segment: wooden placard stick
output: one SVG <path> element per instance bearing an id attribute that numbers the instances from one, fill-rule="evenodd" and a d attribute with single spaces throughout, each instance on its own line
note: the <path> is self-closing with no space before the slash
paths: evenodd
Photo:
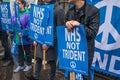
<path id="1" fill-rule="evenodd" d="M 74 72 L 70 72 L 70 80 L 75 80 L 75 73 Z"/>
<path id="2" fill-rule="evenodd" d="M 46 52 L 47 51 L 43 50 L 43 69 L 46 70 Z"/>

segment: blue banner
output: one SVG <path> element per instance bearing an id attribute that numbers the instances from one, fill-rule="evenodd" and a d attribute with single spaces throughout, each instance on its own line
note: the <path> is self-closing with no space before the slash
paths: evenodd
<path id="1" fill-rule="evenodd" d="M 15 1 L 14 3 L 14 8 L 16 19 L 17 21 L 15 22 L 17 22 L 16 25 L 18 31 L 22 30 L 21 29 L 20 20 L 20 15 L 19 14 L 20 10 L 19 6 Z"/>
<path id="2" fill-rule="evenodd" d="M 57 32 L 58 48 L 58 52 L 59 68 L 60 68 L 70 72 L 80 73 L 84 75 L 88 75 L 88 52 L 86 38 L 84 31 L 84 26 L 80 25 L 82 26 L 75 27 L 71 32 L 68 32 L 67 28 L 64 26 L 58 26 L 57 28 Z"/>
<path id="3" fill-rule="evenodd" d="M 0 16 L 2 28 L 3 30 L 7 30 L 12 31 L 11 18 L 10 5 L 10 4 L 6 2 L 7 3 L 3 2 L 5 3 L 0 3 Z"/>
<path id="4" fill-rule="evenodd" d="M 48 19 L 49 14 L 48 16 L 49 12 L 48 14 L 48 8 L 45 7 L 47 6 L 41 5 L 42 6 L 32 4 L 31 7 L 30 13 L 31 11 L 30 16 L 31 14 L 30 19 L 30 32 L 29 30 L 30 34 L 30 37 L 35 41 L 36 41 L 41 44 L 44 44 L 45 39 L 45 35 L 44 37 L 45 33 L 46 29 L 45 31 L 47 25 Z"/>
<path id="5" fill-rule="evenodd" d="M 93 0 L 93 1 L 91 0 L 91 2 L 89 1 L 90 3 L 94 5 L 98 8 L 99 8 L 100 12 L 100 26 L 95 42 L 95 49 L 93 61 L 92 65 L 92 69 L 107 73 L 117 77 L 120 77 L 120 39 L 119 41 L 120 37 L 120 0 L 96 0 L 98 1 Z"/>
<path id="6" fill-rule="evenodd" d="M 31 6 L 31 10 L 30 23 L 30 36 L 33 40 L 39 42 L 37 43 L 44 44 L 53 45 L 53 31 L 54 25 L 53 18 L 54 20 L 53 15 L 53 7 L 55 6 L 51 5 L 36 5 L 32 4 Z"/>
<path id="7" fill-rule="evenodd" d="M 49 13 L 48 20 L 46 30 L 45 38 L 45 42 L 44 43 L 49 45 L 52 46 L 53 46 L 53 42 L 54 32 L 53 34 L 54 30 L 54 5 L 52 4 L 46 5 L 47 9 L 48 7 Z"/>

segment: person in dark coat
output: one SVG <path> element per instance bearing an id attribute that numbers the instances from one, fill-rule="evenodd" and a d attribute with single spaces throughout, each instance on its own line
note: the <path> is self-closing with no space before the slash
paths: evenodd
<path id="1" fill-rule="evenodd" d="M 89 65 L 88 69 L 89 73 L 89 76 L 87 77 L 84 76 L 84 80 L 91 80 L 90 75 L 90 68 L 92 61 L 94 53 L 94 42 L 96 35 L 98 31 L 99 25 L 99 19 L 100 21 L 99 17 L 100 19 L 99 11 L 96 7 L 92 6 L 85 2 L 87 1 L 83 0 L 68 0 L 68 2 L 74 4 L 74 6 L 70 8 L 66 15 L 66 25 L 69 31 L 71 31 L 72 28 L 76 26 L 81 24 L 84 25 L 86 35 L 88 50 L 88 61 L 89 59 L 88 64 L 89 62 L 88 66 Z"/>
<path id="2" fill-rule="evenodd" d="M 42 65 L 42 61 L 43 57 L 42 59 L 43 50 L 47 51 L 46 52 L 46 58 L 48 65 L 49 63 L 51 68 L 50 77 L 49 76 L 48 80 L 54 80 L 54 78 L 56 71 L 56 67 L 57 53 L 57 44 L 56 40 L 57 42 L 56 38 L 57 40 L 56 35 L 56 28 L 57 26 L 64 25 L 64 21 L 65 17 L 64 11 L 59 5 L 56 1 L 52 0 L 44 0 L 45 2 L 45 4 L 53 4 L 54 2 L 54 15 L 53 13 L 54 17 L 54 20 L 53 18 L 54 22 L 54 46 L 49 46 L 45 44 L 43 45 L 39 45 L 41 44 L 37 45 L 37 53 L 36 57 L 37 55 L 36 61 L 37 59 L 36 64 L 36 68 L 35 72 L 33 76 L 33 79 L 31 80 L 40 80 L 38 79 L 42 80 L 40 78 L 40 72 Z"/>
<path id="3" fill-rule="evenodd" d="M 1 21 L 0 19 L 0 38 L 2 45 L 3 46 L 5 51 L 4 56 L 0 58 L 0 60 L 7 60 L 3 65 L 3 67 L 5 67 L 12 63 L 12 56 L 10 51 L 10 47 L 8 41 L 8 36 L 5 30 L 2 30 Z M 3 0 L 0 0 L 0 4 L 2 1 Z M 1 14 L 1 13 L 0 12 L 0 14 Z"/>

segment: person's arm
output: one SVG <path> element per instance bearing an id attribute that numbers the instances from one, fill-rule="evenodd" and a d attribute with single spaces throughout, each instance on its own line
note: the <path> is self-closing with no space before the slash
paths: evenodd
<path id="1" fill-rule="evenodd" d="M 67 21 L 66 24 L 68 31 L 71 31 L 73 27 L 78 26 L 81 24 L 77 21 L 73 20 L 70 21 Z"/>
<path id="2" fill-rule="evenodd" d="M 84 26 L 86 27 L 85 28 L 87 40 L 90 40 L 95 39 L 96 36 L 98 31 L 99 25 L 99 20 L 100 22 L 99 18 L 100 20 L 99 10 L 98 10 L 90 17 L 89 24 Z"/>
<path id="3" fill-rule="evenodd" d="M 21 19 L 20 22 L 21 25 L 23 29 L 21 31 L 22 36 L 24 37 L 28 36 L 29 32 L 30 24 L 30 14 L 24 14 Z"/>

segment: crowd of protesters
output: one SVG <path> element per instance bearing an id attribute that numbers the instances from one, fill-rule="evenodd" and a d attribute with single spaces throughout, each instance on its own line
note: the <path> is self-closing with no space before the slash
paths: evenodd
<path id="1" fill-rule="evenodd" d="M 94 40 L 98 30 L 99 24 L 99 10 L 95 7 L 88 4 L 87 4 L 85 0 L 68 0 L 68 2 L 74 4 L 74 6 L 69 9 L 66 15 L 66 18 L 65 15 L 64 10 L 61 8 L 56 0 L 40 0 L 43 1 L 39 4 L 39 0 L 36 0 L 35 4 L 41 5 L 53 4 L 55 5 L 54 10 L 54 32 L 54 46 L 50 46 L 46 44 L 40 45 L 42 44 L 37 44 L 37 49 L 36 66 L 35 71 L 32 76 L 32 80 L 41 80 L 40 77 L 40 69 L 41 71 L 43 56 L 42 58 L 42 54 L 44 49 L 46 51 L 46 55 L 47 63 L 50 64 L 51 69 L 50 76 L 48 79 L 49 80 L 54 80 L 55 75 L 56 71 L 57 50 L 57 42 L 56 31 L 56 27 L 59 26 L 66 25 L 69 32 L 70 31 L 74 28 L 73 27 L 83 24 L 85 26 L 85 30 L 87 41 L 88 48 L 89 64 L 89 69 L 91 64 L 94 52 Z M 21 71 L 21 70 L 26 71 L 30 71 L 28 70 L 32 69 L 32 54 L 31 49 L 30 49 L 33 44 L 33 43 L 32 39 L 29 38 L 29 34 L 30 23 L 29 25 L 30 17 L 30 13 L 29 9 L 30 7 L 31 6 L 27 5 L 26 0 L 16 0 L 15 2 L 19 5 L 20 9 L 19 14 L 19 16 L 16 16 L 13 8 L 11 8 L 12 16 L 12 24 L 14 28 L 13 32 L 7 31 L 2 30 L 1 25 L 0 23 L 0 37 L 2 44 L 2 45 L 5 49 L 5 52 L 4 57 L 1 58 L 1 60 L 7 60 L 6 63 L 3 64 L 4 67 L 9 65 L 13 63 L 17 65 L 16 66 L 14 70 L 15 73 Z M 16 56 L 14 56 L 11 54 L 10 47 L 8 43 L 8 36 L 9 34 L 13 34 L 12 42 L 13 42 L 17 45 L 18 55 Z M 19 17 L 20 24 L 20 28 L 23 30 L 20 32 L 16 31 L 17 27 L 16 25 L 17 17 Z M 91 80 L 90 75 L 86 76 L 83 76 L 83 79 L 86 80 Z M 26 61 L 25 59 L 26 56 Z"/>

